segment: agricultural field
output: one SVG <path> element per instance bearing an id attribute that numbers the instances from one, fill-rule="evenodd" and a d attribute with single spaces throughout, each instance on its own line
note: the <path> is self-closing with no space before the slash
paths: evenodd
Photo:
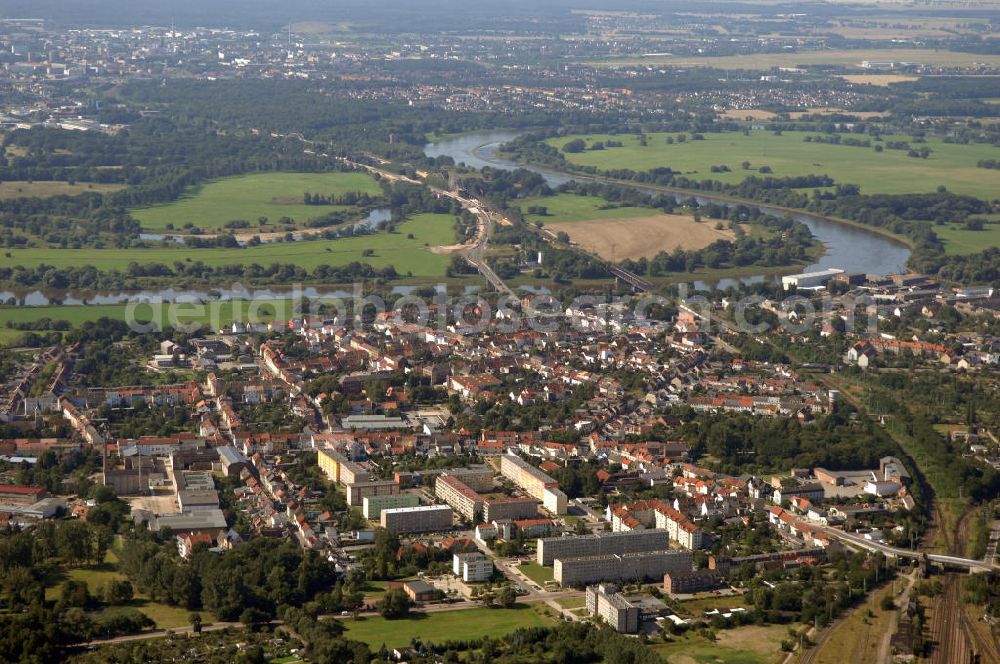
<path id="1" fill-rule="evenodd" d="M 347 638 L 364 642 L 376 650 L 383 644 L 390 648 L 409 645 L 412 638 L 418 638 L 425 642 L 441 643 L 450 640 L 470 640 L 488 636 L 500 636 L 522 628 L 543 626 L 551 622 L 532 607 L 521 605 L 511 609 L 491 608 L 480 608 L 429 613 L 411 613 L 409 618 L 390 620 L 379 617 L 360 620 L 343 620 Z"/>
<path id="2" fill-rule="evenodd" d="M 727 69 L 768 70 L 777 67 L 791 67 L 815 65 L 838 65 L 848 67 L 857 67 L 860 72 L 862 61 L 895 62 L 912 62 L 942 66 L 972 66 L 980 62 L 994 67 L 1000 64 L 1000 56 L 957 52 L 935 49 L 860 49 L 856 50 L 820 50 L 783 53 L 763 53 L 728 56 L 663 56 L 610 58 L 590 61 L 591 65 L 608 67 L 645 66 L 669 66 L 684 67 L 701 66 Z"/>
<path id="3" fill-rule="evenodd" d="M 541 221 L 546 229 L 554 233 L 566 232 L 573 243 L 608 260 L 651 258 L 661 251 L 670 252 L 676 248 L 699 249 L 721 239 L 733 239 L 732 231 L 715 229 L 715 222 L 707 219 L 696 223 L 692 215 L 676 214 L 665 214 L 656 209 L 641 207 L 618 207 L 598 197 L 561 194 L 556 196 L 528 200 L 521 206 L 528 220 L 534 222 Z M 528 210 L 540 206 L 547 209 L 546 215 L 531 214 Z"/>
<path id="4" fill-rule="evenodd" d="M 60 181 L 5 181 L 0 183 L 0 200 L 4 200 L 27 197 L 45 198 L 60 195 L 78 195 L 89 192 L 102 193 L 112 192 L 122 189 L 124 185 L 114 184 L 104 184 L 84 182 L 71 183 Z"/>
<path id="5" fill-rule="evenodd" d="M 735 237 L 732 231 L 715 228 L 715 222 L 707 219 L 697 223 L 692 216 L 658 214 L 652 216 L 627 219 L 611 219 L 549 225 L 549 229 L 555 232 L 565 231 L 572 241 L 586 250 L 608 260 L 616 261 L 626 259 L 652 258 L 661 252 L 669 253 L 678 248 L 687 250 L 703 248 L 719 240 L 730 240 Z"/>
<path id="6" fill-rule="evenodd" d="M 870 85 L 878 87 L 887 87 L 892 84 L 906 82 L 917 81 L 920 77 L 897 74 L 856 74 L 854 75 L 844 75 L 840 77 L 852 83 L 864 85 Z"/>
<path id="7" fill-rule="evenodd" d="M 279 218 L 288 217 L 300 223 L 333 211 L 351 209 L 343 206 L 323 205 L 304 205 L 303 196 L 306 192 L 328 196 L 358 192 L 375 196 L 382 193 L 378 183 L 365 173 L 294 173 L 274 172 L 251 174 L 220 179 L 193 188 L 178 200 L 167 204 L 131 210 L 132 215 L 140 221 L 144 229 L 151 231 L 181 230 L 188 223 L 203 229 L 221 229 L 229 221 L 244 220 L 257 227 L 259 217 L 267 217 L 272 227 Z"/>
<path id="8" fill-rule="evenodd" d="M 269 265 L 273 263 L 293 264 L 310 271 L 320 265 L 343 265 L 356 261 L 366 263 L 378 268 L 393 266 L 399 274 L 417 277 L 439 277 L 444 276 L 450 257 L 430 251 L 432 247 L 452 244 L 454 240 L 454 218 L 448 215 L 434 214 L 419 214 L 399 225 L 394 233 L 381 231 L 366 235 L 328 240 L 314 240 L 265 244 L 254 247 L 194 249 L 181 246 L 173 246 L 144 249 L 53 249 L 41 248 L 13 249 L 0 255 L 0 267 L 49 265 L 59 268 L 66 268 L 92 265 L 100 270 L 126 270 L 131 262 L 172 264 L 176 262 L 202 262 L 207 265 L 250 264 Z M 373 255 L 363 255 L 369 249 Z"/>
<path id="9" fill-rule="evenodd" d="M 759 173 L 759 167 L 769 166 L 776 178 L 805 174 L 828 175 L 840 183 L 861 184 L 863 193 L 926 193 L 943 184 L 952 192 L 991 199 L 1000 191 L 1000 171 L 976 167 L 978 160 L 997 157 L 999 151 L 990 145 L 972 144 L 948 144 L 937 138 L 928 138 L 926 144 L 916 144 L 906 136 L 884 136 L 883 145 L 891 141 L 908 141 L 912 147 L 928 147 L 932 151 L 927 159 L 908 157 L 907 151 L 887 148 L 879 154 L 872 148 L 805 142 L 806 132 L 786 132 L 780 136 L 756 130 L 748 135 L 733 132 L 704 134 L 704 140 L 667 143 L 668 133 L 647 134 L 648 145 L 643 147 L 636 135 L 588 135 L 553 138 L 546 142 L 559 149 L 574 138 L 583 138 L 589 149 L 595 142 L 620 141 L 624 146 L 564 155 L 573 164 L 608 169 L 630 169 L 642 171 L 658 167 L 669 167 L 694 179 L 711 179 L 734 184 Z M 727 166 L 731 172 L 711 173 L 711 166 Z M 750 161 L 750 170 L 742 170 L 742 161 Z"/>

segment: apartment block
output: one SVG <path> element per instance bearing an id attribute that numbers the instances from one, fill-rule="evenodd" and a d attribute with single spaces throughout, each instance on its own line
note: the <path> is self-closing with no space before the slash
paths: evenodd
<path id="1" fill-rule="evenodd" d="M 494 567 L 492 560 L 480 552 L 474 552 L 472 553 L 457 553 L 453 555 L 453 573 L 467 583 L 485 582 L 490 580 L 493 577 Z"/>
<path id="2" fill-rule="evenodd" d="M 671 538 L 678 542 L 683 548 L 694 550 L 703 548 L 704 538 L 703 531 L 684 514 L 669 506 L 657 506 L 654 513 L 656 528 L 668 530 Z"/>
<path id="3" fill-rule="evenodd" d="M 559 488 L 558 482 L 548 475 L 530 464 L 518 456 L 510 454 L 501 455 L 501 474 L 514 483 L 531 496 L 541 501 L 545 509 L 555 514 L 565 514 L 567 507 L 567 497 Z"/>
<path id="4" fill-rule="evenodd" d="M 536 558 L 539 565 L 552 565 L 557 558 L 561 558 L 632 553 L 650 551 L 666 551 L 669 547 L 669 535 L 666 530 L 649 530 L 564 537 L 544 538 L 538 540 Z"/>
<path id="5" fill-rule="evenodd" d="M 640 610 L 617 592 L 617 587 L 611 584 L 601 584 L 597 586 L 589 586 L 586 590 L 586 605 L 589 615 L 596 616 L 613 627 L 618 633 L 635 633 L 639 631 L 640 617 Z"/>
<path id="6" fill-rule="evenodd" d="M 715 570 L 696 570 L 687 572 L 675 573 L 669 573 L 664 576 L 664 591 L 668 594 L 689 594 L 714 590 L 722 586 L 722 574 Z"/>
<path id="7" fill-rule="evenodd" d="M 495 473 L 492 467 L 482 464 L 471 466 L 467 468 L 453 468 L 442 471 L 442 475 L 451 476 L 461 481 L 476 492 L 486 492 L 491 491 L 494 487 L 494 477 Z"/>
<path id="8" fill-rule="evenodd" d="M 389 494 L 391 495 L 373 496 L 367 496 L 363 498 L 362 504 L 364 517 L 370 520 L 380 520 L 381 510 L 406 507 L 414 507 L 420 505 L 418 496 L 402 494 L 397 495 Z"/>
<path id="9" fill-rule="evenodd" d="M 361 507 L 365 497 L 373 497 L 391 495 L 398 495 L 400 492 L 400 486 L 393 480 L 381 480 L 377 481 L 368 481 L 352 483 L 346 485 L 346 493 L 348 505 Z"/>
<path id="10" fill-rule="evenodd" d="M 484 521 L 488 523 L 499 520 L 519 520 L 536 518 L 538 514 L 538 501 L 533 498 L 523 497 L 514 497 L 505 499 L 487 500 L 484 505 Z"/>
<path id="11" fill-rule="evenodd" d="M 317 453 L 319 466 L 330 480 L 345 485 L 372 481 L 370 473 L 357 463 L 350 460 L 341 452 L 328 448 L 318 448 Z"/>
<path id="12" fill-rule="evenodd" d="M 395 533 L 406 533 L 429 532 L 447 530 L 452 527 L 454 514 L 448 505 L 431 505 L 424 506 L 392 508 L 382 509 L 380 516 L 381 527 Z"/>
<path id="13" fill-rule="evenodd" d="M 623 554 L 614 554 L 561 558 L 556 559 L 554 565 L 554 579 L 562 585 L 572 585 L 594 583 L 604 581 L 640 581 L 653 578 L 661 579 L 668 573 L 683 573 L 692 571 L 693 557 L 691 551 L 667 551 L 663 550 Z"/>
<path id="14" fill-rule="evenodd" d="M 478 522 L 483 510 L 484 500 L 480 495 L 457 478 L 450 476 L 439 476 L 435 483 L 435 495 L 449 505 L 463 518 L 471 522 Z"/>

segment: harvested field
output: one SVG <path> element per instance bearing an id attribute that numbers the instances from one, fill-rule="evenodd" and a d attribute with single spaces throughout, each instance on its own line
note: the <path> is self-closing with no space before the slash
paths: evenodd
<path id="1" fill-rule="evenodd" d="M 919 77 L 915 76 L 890 74 L 860 74 L 856 75 L 843 75 L 842 78 L 852 83 L 871 85 L 881 87 L 887 87 L 892 84 L 919 80 Z"/>
<path id="2" fill-rule="evenodd" d="M 776 118 L 777 114 L 773 112 L 759 109 L 727 109 L 720 117 L 727 120 L 743 121 L 744 120 L 770 120 Z"/>
<path id="3" fill-rule="evenodd" d="M 691 216 L 659 214 L 653 216 L 560 223 L 547 225 L 548 229 L 554 232 L 565 231 L 574 243 L 608 260 L 651 258 L 661 251 L 670 252 L 677 248 L 690 249 L 700 249 L 718 240 L 734 238 L 732 231 L 715 229 L 716 220 L 704 220 L 696 223 Z"/>

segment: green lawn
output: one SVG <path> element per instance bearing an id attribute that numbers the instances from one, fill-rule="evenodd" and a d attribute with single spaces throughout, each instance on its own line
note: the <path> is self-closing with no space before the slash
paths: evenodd
<path id="1" fill-rule="evenodd" d="M 277 319 L 284 320 L 292 317 L 294 306 L 293 299 L 278 300 L 233 301 L 213 302 L 203 305 L 178 305 L 171 310 L 168 304 L 138 306 L 134 311 L 135 320 L 140 323 L 155 321 L 172 326 L 171 315 L 175 315 L 177 323 L 211 323 L 214 327 L 227 326 L 235 320 L 246 321 L 249 312 L 253 311 L 260 322 L 266 322 Z M 128 305 L 89 305 L 29 307 L 0 307 L 0 325 L 4 325 L 7 321 L 28 322 L 44 318 L 69 321 L 75 325 L 104 318 L 123 320 L 129 315 Z M 0 339 L 7 338 L 0 334 Z M 12 335 L 11 340 L 18 338 Z"/>
<path id="2" fill-rule="evenodd" d="M 320 265 L 343 265 L 354 261 L 363 262 L 379 268 L 392 265 L 400 275 L 411 274 L 420 277 L 444 277 L 450 256 L 431 253 L 429 247 L 454 244 L 454 219 L 451 215 L 433 214 L 420 214 L 399 225 L 395 234 L 382 231 L 370 235 L 340 238 L 335 240 L 316 240 L 265 244 L 254 247 L 194 249 L 180 246 L 143 249 L 53 249 L 43 248 L 13 249 L 0 256 L 0 267 L 49 265 L 59 268 L 79 267 L 90 264 L 101 270 L 126 270 L 130 263 L 162 263 L 169 266 L 176 262 L 203 262 L 207 265 L 248 264 L 269 265 L 274 263 L 291 264 L 310 270 Z M 364 257 L 363 252 L 370 249 L 375 253 Z"/>
<path id="3" fill-rule="evenodd" d="M 567 222 L 658 216 L 662 211 L 643 207 L 618 207 L 604 199 L 594 196 L 581 196 L 574 194 L 560 194 L 549 197 L 527 199 L 519 205 L 529 221 L 540 221 L 544 224 Z M 548 213 L 543 215 L 528 214 L 528 208 L 536 206 L 545 207 Z"/>
<path id="4" fill-rule="evenodd" d="M 701 636 L 689 632 L 681 636 L 674 636 L 672 643 L 654 645 L 653 649 L 670 664 L 769 664 L 779 660 L 781 639 L 788 639 L 788 625 L 749 625 L 732 629 L 718 630 L 716 642 L 710 642 Z"/>
<path id="5" fill-rule="evenodd" d="M 378 649 L 383 643 L 389 648 L 408 645 L 413 637 L 438 644 L 450 640 L 469 640 L 489 636 L 495 637 L 509 633 L 519 628 L 545 626 L 546 620 L 530 606 L 519 606 L 512 609 L 500 609 L 480 608 L 432 613 L 411 614 L 411 618 L 396 620 L 387 620 L 381 617 L 358 620 L 344 620 L 343 624 L 347 629 L 345 637 L 367 643 L 374 649 Z"/>
<path id="6" fill-rule="evenodd" d="M 980 252 L 988 248 L 1000 246 L 1000 223 L 986 224 L 983 231 L 966 230 L 962 224 L 950 224 L 932 227 L 935 233 L 944 243 L 947 254 L 968 254 Z"/>
<path id="7" fill-rule="evenodd" d="M 548 581 L 552 581 L 554 577 L 554 573 L 552 567 L 545 567 L 533 562 L 525 562 L 518 567 L 522 573 L 537 584 L 541 585 Z"/>
<path id="8" fill-rule="evenodd" d="M 189 222 L 196 227 L 213 229 L 222 228 L 227 221 L 246 220 L 256 227 L 259 217 L 267 217 L 273 225 L 279 218 L 287 216 L 299 222 L 318 217 L 331 211 L 346 208 L 341 206 L 305 206 L 302 195 L 307 192 L 327 196 L 356 192 L 377 195 L 381 194 L 381 188 L 373 178 L 363 173 L 292 173 L 274 172 L 249 174 L 216 180 L 193 188 L 178 200 L 167 204 L 130 210 L 132 214 L 141 221 L 144 228 L 153 231 L 167 230 L 169 223 L 178 231 Z"/>
<path id="9" fill-rule="evenodd" d="M 734 132 L 704 134 L 705 140 L 666 144 L 666 138 L 677 134 L 658 133 L 647 135 L 648 145 L 643 148 L 635 135 L 592 135 L 570 136 L 548 139 L 550 145 L 560 148 L 574 138 L 583 138 L 589 147 L 596 141 L 620 140 L 625 146 L 565 155 L 571 163 L 605 169 L 629 169 L 644 171 L 657 167 L 669 167 L 693 179 L 709 179 L 735 184 L 752 175 L 759 175 L 757 169 L 765 165 L 771 167 L 776 178 L 807 174 L 828 175 L 839 183 L 861 184 L 863 193 L 927 193 L 943 183 L 950 191 L 991 199 L 1000 191 L 1000 171 L 977 168 L 978 160 L 1000 156 L 1000 150 L 989 145 L 971 144 L 947 144 L 937 138 L 928 138 L 926 144 L 932 151 L 928 160 L 908 157 L 906 151 L 885 149 L 881 154 L 867 148 L 804 142 L 807 132 L 787 132 L 780 136 L 761 131 L 753 131 L 748 136 Z M 908 141 L 913 148 L 922 147 L 906 136 L 886 136 L 883 145 L 890 141 Z M 726 165 L 732 170 L 728 173 L 711 173 L 711 167 Z M 751 162 L 751 169 L 745 172 L 741 166 L 743 161 Z"/>

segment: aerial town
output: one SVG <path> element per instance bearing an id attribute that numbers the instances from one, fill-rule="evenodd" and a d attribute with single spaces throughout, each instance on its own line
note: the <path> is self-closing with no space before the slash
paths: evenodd
<path id="1" fill-rule="evenodd" d="M 727 664 L 981 664 L 1000 661 L 1000 72 L 997 4 L 814 3 L 805 13 L 758 1 L 739 11 L 705 2 L 652 9 L 637 0 L 471 6 L 460 16 L 439 0 L 420 10 L 389 0 L 383 12 L 349 2 L 340 17 L 295 0 L 296 22 L 264 6 L 152 9 L 148 19 L 120 0 L 80 9 L 45 0 L 31 12 L 0 0 L 0 662 L 307 662 Z"/>

